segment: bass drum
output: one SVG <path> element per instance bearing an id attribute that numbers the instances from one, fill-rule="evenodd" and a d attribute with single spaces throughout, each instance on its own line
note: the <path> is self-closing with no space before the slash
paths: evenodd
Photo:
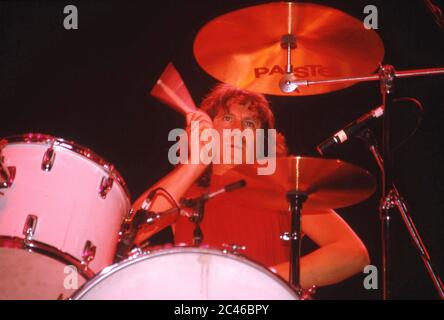
<path id="1" fill-rule="evenodd" d="M 174 248 L 157 250 L 152 253 L 145 253 L 128 259 L 105 269 L 93 279 L 85 284 L 72 298 L 76 300 L 196 300 L 299 300 L 298 296 L 288 283 L 268 269 L 256 263 L 245 257 L 210 248 L 184 247 L 174 247 Z"/>
<path id="2" fill-rule="evenodd" d="M 0 151 L 0 161 L 3 178 L 0 193 L 0 299 L 65 299 L 74 293 L 82 284 L 104 268 L 112 264 L 119 235 L 120 227 L 130 208 L 130 198 L 123 179 L 111 165 L 88 149 L 69 141 L 43 134 L 28 134 L 6 138 Z"/>

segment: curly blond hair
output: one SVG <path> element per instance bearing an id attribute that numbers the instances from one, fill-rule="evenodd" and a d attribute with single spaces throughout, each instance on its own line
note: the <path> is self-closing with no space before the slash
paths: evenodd
<path id="1" fill-rule="evenodd" d="M 204 111 L 213 119 L 219 112 L 222 107 L 227 113 L 230 103 L 238 103 L 245 106 L 250 110 L 256 112 L 261 123 L 261 128 L 266 130 L 269 129 L 275 129 L 275 118 L 268 101 L 263 94 L 253 92 L 238 88 L 228 84 L 217 84 L 203 100 L 199 108 Z M 286 143 L 285 138 L 281 133 L 277 133 L 276 140 L 276 156 L 284 156 L 288 155 L 288 149 Z"/>
<path id="2" fill-rule="evenodd" d="M 252 92 L 226 84 L 217 84 L 203 100 L 199 108 L 204 111 L 209 115 L 211 119 L 214 119 L 219 112 L 221 108 L 227 113 L 231 103 L 238 103 L 245 106 L 250 110 L 256 112 L 261 124 L 261 129 L 275 129 L 275 118 L 268 101 L 263 94 Z M 284 135 L 278 132 L 276 136 L 276 157 L 289 155 Z M 212 170 L 212 166 L 209 166 L 207 169 L 198 180 L 197 184 L 202 187 L 207 187 L 210 185 Z"/>

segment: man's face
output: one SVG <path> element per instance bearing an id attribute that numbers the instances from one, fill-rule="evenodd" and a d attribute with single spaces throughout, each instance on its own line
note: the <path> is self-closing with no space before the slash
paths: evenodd
<path id="1" fill-rule="evenodd" d="M 256 112 L 249 109 L 247 105 L 243 105 L 238 103 L 232 103 L 228 105 L 227 111 L 221 108 L 213 120 L 214 129 L 218 132 L 221 139 L 221 152 L 224 152 L 223 148 L 231 148 L 231 160 L 234 160 L 234 149 L 242 149 L 242 154 L 251 152 L 254 156 L 255 136 L 256 129 L 261 128 L 261 123 Z M 231 130 L 238 129 L 241 133 L 248 134 L 253 139 L 248 144 L 243 137 L 241 145 L 235 144 L 235 139 L 223 139 L 224 135 L 223 130 L 226 129 Z"/>

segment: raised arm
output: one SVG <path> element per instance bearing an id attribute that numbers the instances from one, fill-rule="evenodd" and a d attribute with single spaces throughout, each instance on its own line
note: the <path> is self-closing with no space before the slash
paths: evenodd
<path id="1" fill-rule="evenodd" d="M 207 165 L 201 163 L 199 164 L 183 164 L 177 165 L 175 169 L 143 193 L 134 203 L 132 207 L 135 212 L 141 207 L 143 202 L 151 191 L 160 187 L 166 190 L 171 197 L 177 202 L 184 196 L 187 191 L 192 185 L 202 174 L 205 170 Z M 192 113 L 187 114 L 186 120 L 187 124 L 187 132 L 189 137 L 190 135 L 191 121 L 198 121 L 200 132 L 207 128 L 212 128 L 212 121 L 204 111 L 197 111 Z M 157 212 L 161 212 L 169 209 L 174 206 L 174 201 L 160 192 L 158 193 L 154 199 L 150 210 Z M 151 228 L 144 228 L 142 226 L 134 242 L 138 244 L 146 240 L 148 237 L 152 235 Z"/>

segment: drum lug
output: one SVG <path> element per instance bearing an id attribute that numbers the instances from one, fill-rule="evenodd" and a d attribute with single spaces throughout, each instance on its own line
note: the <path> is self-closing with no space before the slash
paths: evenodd
<path id="1" fill-rule="evenodd" d="M 10 188 L 15 178 L 16 172 L 16 167 L 6 167 L 5 164 L 5 158 L 3 154 L 2 153 L 4 147 L 7 143 L 7 141 L 5 140 L 1 140 L 0 143 L 0 188 Z"/>
<path id="2" fill-rule="evenodd" d="M 239 254 L 238 250 L 246 251 L 246 246 L 242 245 L 234 244 L 228 244 L 224 243 L 223 242 L 222 247 L 226 248 L 222 251 L 224 253 Z"/>
<path id="3" fill-rule="evenodd" d="M 91 241 L 87 240 L 84 247 L 82 255 L 82 259 L 81 264 L 85 266 L 85 268 L 88 268 L 89 263 L 95 258 L 96 251 L 96 247 Z"/>
<path id="4" fill-rule="evenodd" d="M 12 167 L 4 167 L 0 162 L 0 188 L 10 188 L 12 185 L 14 181 L 16 174 L 16 167 L 10 166 Z"/>
<path id="5" fill-rule="evenodd" d="M 104 199 L 105 199 L 107 195 L 112 188 L 114 180 L 112 177 L 103 177 L 101 181 L 100 187 L 99 190 L 99 195 Z"/>
<path id="6" fill-rule="evenodd" d="M 41 169 L 44 171 L 49 172 L 52 168 L 54 164 L 56 154 L 53 148 L 53 146 L 50 146 L 52 147 L 48 148 L 43 157 L 41 165 Z"/>
<path id="7" fill-rule="evenodd" d="M 36 231 L 38 221 L 38 217 L 34 215 L 28 215 L 24 225 L 23 231 L 23 235 L 25 235 L 25 237 L 24 242 L 26 246 L 29 246 L 32 241 Z"/>

